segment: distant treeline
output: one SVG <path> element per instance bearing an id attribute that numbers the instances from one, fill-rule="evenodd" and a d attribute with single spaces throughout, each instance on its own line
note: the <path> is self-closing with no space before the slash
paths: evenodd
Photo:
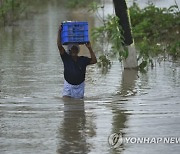
<path id="1" fill-rule="evenodd" d="M 20 17 L 25 8 L 25 6 L 23 0 L 0 0 L 0 25 L 7 25 L 11 24 Z"/>
<path id="2" fill-rule="evenodd" d="M 33 1 L 27 0 L 0 0 L 0 26 L 4 26 L 11 25 L 18 20 L 23 18 L 27 18 L 28 16 L 28 14 L 34 14 L 36 13 L 45 6 L 47 6 L 46 4 L 50 2 L 53 3 L 60 3 L 64 0 L 31 0 Z"/>

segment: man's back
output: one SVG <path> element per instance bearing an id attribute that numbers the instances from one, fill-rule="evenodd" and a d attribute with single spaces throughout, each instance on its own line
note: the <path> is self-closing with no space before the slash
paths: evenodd
<path id="1" fill-rule="evenodd" d="M 86 57 L 82 56 L 78 56 L 76 61 L 69 55 L 65 52 L 61 56 L 64 66 L 64 77 L 67 82 L 73 85 L 78 85 L 85 81 L 86 66 L 90 64 L 91 58 Z"/>

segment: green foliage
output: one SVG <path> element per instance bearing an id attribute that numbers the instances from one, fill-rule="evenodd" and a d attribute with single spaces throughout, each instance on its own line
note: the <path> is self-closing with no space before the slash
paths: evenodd
<path id="1" fill-rule="evenodd" d="M 177 41 L 180 36 L 179 37 L 180 19 L 180 14 L 179 9 L 177 5 L 174 5 L 168 8 L 159 8 L 151 4 L 145 8 L 141 10 L 135 2 L 134 5 L 130 7 L 130 13 L 133 33 L 136 45 L 136 46 L 139 50 L 139 59 L 141 58 L 148 61 L 148 60 L 161 54 L 165 54 L 166 53 L 173 56 L 175 58 L 180 57 L 179 41 Z"/>
<path id="2" fill-rule="evenodd" d="M 132 19 L 137 18 L 135 19 L 139 19 L 139 21 L 135 21 L 135 22 L 132 20 L 132 23 L 134 35 L 135 39 L 137 37 L 143 37 L 145 36 L 151 39 L 151 40 L 158 41 L 164 39 L 165 39 L 164 34 L 166 34 L 167 31 L 170 30 L 179 24 L 179 20 L 177 24 L 176 17 L 178 17 L 174 14 L 169 12 L 168 9 L 164 8 L 158 8 L 153 5 L 151 5 L 147 7 L 141 10 L 141 11 L 139 14 L 134 12 L 135 16 L 131 13 L 131 20 Z M 131 11 L 131 9 L 130 8 L 130 13 Z M 173 7 L 170 8 L 173 9 Z"/>
<path id="3" fill-rule="evenodd" d="M 102 54 L 99 58 L 99 59 L 98 63 L 97 63 L 99 67 L 108 68 L 106 67 L 111 67 L 111 62 L 108 58 L 107 56 L 103 55 Z"/>
<path id="4" fill-rule="evenodd" d="M 104 18 L 98 11 L 100 9 L 104 9 L 104 6 L 96 2 L 94 2 L 89 5 L 89 11 L 93 13 L 96 13 L 96 16 L 102 24 L 102 26 L 96 27 L 92 29 L 91 36 L 93 41 L 99 44 L 102 44 L 103 48 L 103 53 L 104 53 L 99 59 L 100 63 L 102 63 L 105 58 L 101 58 L 104 57 L 108 58 L 107 54 L 105 57 L 105 53 L 109 53 L 110 52 L 109 56 L 115 55 L 118 57 L 119 61 L 122 61 L 122 59 L 126 59 L 128 56 L 128 47 L 127 49 L 124 45 L 123 31 L 122 28 L 119 24 L 119 18 L 115 15 L 108 15 L 108 16 Z M 105 59 L 105 61 L 103 64 L 107 64 Z M 99 65 L 102 66 L 104 67 L 104 65 Z"/>
<path id="5" fill-rule="evenodd" d="M 108 15 L 106 19 L 104 21 L 103 25 L 99 27 L 93 28 L 91 34 L 93 41 L 100 42 L 105 42 L 107 51 L 109 49 L 108 45 L 111 44 L 111 53 L 117 56 L 118 54 L 120 62 L 123 58 L 127 58 L 128 56 L 128 50 L 124 47 L 123 43 L 124 44 L 122 33 L 122 29 L 120 25 L 119 24 L 119 18 L 117 16 L 113 15 Z"/>
<path id="6" fill-rule="evenodd" d="M 180 12 L 177 4 L 172 6 L 168 8 L 158 8 L 152 4 L 142 9 L 135 3 L 130 7 L 130 14 L 132 27 L 133 35 L 135 42 L 136 47 L 139 51 L 138 58 L 141 62 L 139 66 L 140 70 L 144 69 L 150 63 L 152 67 L 154 66 L 153 61 L 154 57 L 158 57 L 160 55 L 164 55 L 166 58 L 166 54 L 171 55 L 173 59 L 177 59 L 180 55 L 180 40 L 179 42 L 180 34 Z M 128 57 L 128 49 L 123 46 L 122 29 L 119 25 L 119 18 L 113 15 L 109 15 L 104 19 L 97 13 L 99 9 L 103 7 L 95 2 L 90 5 L 89 11 L 95 13 L 102 23 L 102 26 L 93 29 L 91 35 L 94 41 L 99 43 L 103 42 L 102 44 L 106 45 L 105 49 L 109 51 L 113 54 L 118 55 L 120 61 L 123 59 Z M 104 60 L 105 62 L 102 64 L 106 64 L 105 58 L 100 58 L 100 64 Z M 110 49 L 108 46 L 110 43 Z"/>
<path id="7" fill-rule="evenodd" d="M 177 41 L 176 41 L 169 45 L 167 48 L 169 52 L 169 53 L 173 58 L 175 61 L 179 56 L 180 58 L 180 40 L 179 40 Z"/>
<path id="8" fill-rule="evenodd" d="M 87 11 L 95 13 L 98 9 L 102 7 L 103 6 L 98 5 L 100 4 L 98 3 L 94 1 L 95 2 L 90 3 L 88 7 L 89 7 L 89 10 Z"/>

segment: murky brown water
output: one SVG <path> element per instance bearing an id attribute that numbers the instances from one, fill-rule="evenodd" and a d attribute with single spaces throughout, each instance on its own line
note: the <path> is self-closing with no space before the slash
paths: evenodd
<path id="1" fill-rule="evenodd" d="M 37 15 L 31 20 L 20 22 L 17 26 L 2 28 L 0 30 L 0 129 L 0 154 L 33 154 L 37 153 L 42 154 L 72 154 L 76 153 L 85 154 L 114 154 L 118 153 L 127 154 L 136 154 L 140 153 L 147 154 L 157 154 L 162 153 L 167 154 L 171 153 L 175 154 L 179 154 L 180 148 L 180 144 L 125 144 L 121 146 L 116 150 L 111 148 L 108 143 L 108 138 L 110 134 L 121 131 L 125 136 L 146 137 L 180 137 L 180 63 L 164 62 L 157 64 L 156 68 L 147 70 L 149 71 L 143 74 L 139 72 L 131 70 L 124 71 L 120 63 L 114 60 L 112 67 L 106 74 L 102 74 L 100 69 L 95 66 L 90 66 L 87 71 L 85 100 L 62 100 L 61 95 L 63 80 L 63 67 L 56 45 L 56 34 L 59 23 L 64 20 L 70 20 L 73 18 L 85 20 L 88 15 L 82 12 L 80 16 L 76 11 L 72 13 L 55 3 L 50 3 L 44 7 L 45 13 Z M 93 17 L 87 17 L 92 27 L 95 22 Z"/>

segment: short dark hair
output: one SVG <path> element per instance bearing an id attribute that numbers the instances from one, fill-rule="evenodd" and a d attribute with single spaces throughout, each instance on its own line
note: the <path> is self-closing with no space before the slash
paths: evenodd
<path id="1" fill-rule="evenodd" d="M 71 50 L 74 50 L 79 52 L 79 48 L 77 46 L 73 45 L 71 48 Z"/>

